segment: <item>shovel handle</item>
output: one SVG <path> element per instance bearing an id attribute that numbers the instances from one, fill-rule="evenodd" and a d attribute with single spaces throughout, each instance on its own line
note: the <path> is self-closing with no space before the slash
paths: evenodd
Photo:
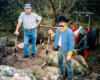
<path id="1" fill-rule="evenodd" d="M 15 49 L 17 45 L 17 38 L 18 36 L 16 34 L 15 45 Z"/>
<path id="2" fill-rule="evenodd" d="M 48 50 L 48 46 L 50 41 L 50 36 L 49 34 L 47 46 L 47 50 Z"/>

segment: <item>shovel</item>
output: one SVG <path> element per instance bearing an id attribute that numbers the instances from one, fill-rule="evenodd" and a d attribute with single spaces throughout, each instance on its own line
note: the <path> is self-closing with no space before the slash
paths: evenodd
<path id="1" fill-rule="evenodd" d="M 17 57 L 16 55 L 16 51 L 17 41 L 17 37 L 19 36 L 16 36 L 15 43 L 15 50 L 13 51 L 15 51 L 12 56 L 11 59 L 15 59 L 13 58 Z"/>
<path id="2" fill-rule="evenodd" d="M 48 48 L 50 39 L 50 35 L 49 34 L 48 40 L 46 52 L 46 55 L 48 55 Z"/>

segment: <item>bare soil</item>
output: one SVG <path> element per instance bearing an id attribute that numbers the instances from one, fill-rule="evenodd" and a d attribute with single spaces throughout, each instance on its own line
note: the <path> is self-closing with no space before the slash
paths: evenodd
<path id="1" fill-rule="evenodd" d="M 0 61 L 0 65 L 6 65 L 20 69 L 29 69 L 33 71 L 31 72 L 33 72 L 39 68 L 40 67 L 42 67 L 42 65 L 47 59 L 48 58 L 46 54 L 45 55 L 46 51 L 46 48 L 45 50 L 46 45 L 40 45 L 42 44 L 38 45 L 38 50 L 36 52 L 36 56 L 34 59 L 31 55 L 31 53 L 30 53 L 28 58 L 23 59 L 22 57 L 24 54 L 24 50 L 19 50 L 17 51 L 17 55 L 12 59 L 11 60 L 12 55 L 7 55 L 7 56 L 2 58 Z"/>

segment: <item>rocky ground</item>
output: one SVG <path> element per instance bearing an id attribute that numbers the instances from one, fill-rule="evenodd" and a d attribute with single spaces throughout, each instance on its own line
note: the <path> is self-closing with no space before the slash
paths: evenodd
<path id="1" fill-rule="evenodd" d="M 37 80 L 58 80 L 58 77 L 60 77 L 59 80 L 62 80 L 62 76 L 60 74 L 57 62 L 57 51 L 54 51 L 53 49 L 53 45 L 50 45 L 54 43 L 50 43 L 49 46 L 49 55 L 46 55 L 46 44 L 44 45 L 41 44 L 37 45 L 36 57 L 34 59 L 31 55 L 31 52 L 28 58 L 24 59 L 22 57 L 24 54 L 24 50 L 17 47 L 17 54 L 15 58 L 13 59 L 11 59 L 12 55 L 14 52 L 14 39 L 11 40 L 11 42 L 6 45 L 11 46 L 9 47 L 0 46 L 0 48 L 2 47 L 6 49 L 8 52 L 9 53 L 5 53 L 6 51 L 3 52 L 6 54 L 3 56 L 0 54 L 0 58 L 1 56 L 3 57 L 1 58 L 0 59 L 0 65 L 5 65 L 19 69 L 30 70 L 32 71 L 32 74 L 34 74 Z M 94 50 L 89 50 L 89 54 L 87 59 L 84 59 L 79 53 L 76 57 L 75 54 L 72 58 L 73 65 L 74 69 L 74 79 L 72 80 L 100 80 L 100 40 L 99 43 L 98 47 Z M 18 41 L 18 45 L 20 43 L 22 43 Z M 18 79 L 19 80 L 24 80 L 22 79 Z M 17 79 L 13 79 L 13 80 L 17 80 Z M 89 73 L 89 74 L 86 73 L 90 72 Z M 13 45 L 8 45 L 11 44 Z M 30 51 L 30 46 L 29 49 Z M 29 79 L 32 80 L 34 79 Z M 84 66 L 85 64 L 85 68 Z M 5 80 L 7 80 L 6 78 Z M 10 78 L 9 80 L 11 80 Z"/>
<path id="2" fill-rule="evenodd" d="M 51 70 L 48 72 L 52 71 L 50 72 L 53 73 L 51 66 L 52 67 L 54 67 L 53 70 L 54 68 L 56 72 L 57 72 L 56 75 L 57 73 L 56 77 L 59 76 L 61 76 L 57 74 L 59 73 L 55 68 L 59 67 L 58 66 L 58 65 L 54 63 L 57 63 L 57 59 L 55 58 L 57 58 L 56 53 L 57 55 L 57 51 L 53 51 L 53 45 L 49 45 L 49 53 L 52 53 L 52 56 L 51 54 L 47 55 L 46 54 L 46 45 L 43 45 L 41 44 L 36 47 L 38 47 L 36 52 L 36 56 L 34 59 L 31 55 L 31 54 L 30 52 L 29 58 L 23 59 L 22 57 L 24 54 L 24 50 L 22 49 L 17 48 L 17 54 L 15 58 L 13 59 L 11 59 L 12 56 L 13 55 L 11 54 L 15 52 L 13 50 L 11 51 L 12 53 L 6 56 L 0 59 L 0 65 L 6 65 L 17 68 L 18 69 L 31 70 L 32 72 L 33 73 L 37 75 L 38 73 L 38 75 L 37 79 L 40 80 L 49 80 L 47 79 L 46 79 L 45 75 L 46 72 L 43 72 L 43 70 L 48 71 L 46 70 Z M 87 59 L 86 60 L 87 63 L 89 68 L 88 68 L 87 67 L 85 71 L 83 67 L 83 70 L 82 68 L 78 68 L 82 70 L 76 71 L 76 75 L 75 73 L 74 76 L 78 76 L 78 78 L 74 77 L 74 80 L 91 80 L 89 77 L 91 76 L 89 76 L 87 79 L 86 76 L 78 72 L 80 71 L 86 73 L 87 70 L 88 73 L 87 69 L 88 69 L 90 70 L 90 74 L 94 76 L 93 74 L 100 74 L 100 59 L 99 61 L 100 57 L 99 55 L 100 50 L 99 47 L 100 49 L 99 45 L 97 49 L 93 51 L 91 50 L 89 51 L 89 55 Z M 80 57 L 81 58 L 80 56 L 79 56 L 75 58 L 73 55 L 73 60 L 75 61 L 72 61 L 76 63 L 74 63 L 72 64 L 80 67 L 82 67 L 78 65 L 80 65 L 80 62 L 78 62 L 82 59 L 77 60 L 79 59 L 75 59 Z M 45 74 L 42 77 L 44 78 L 41 78 L 40 74 L 41 76 L 41 74 Z M 55 79 L 54 79 L 55 77 L 54 75 L 54 78 L 50 80 L 57 80 Z M 43 67 L 45 69 L 42 69 L 42 64 L 44 66 Z M 14 49 L 14 47 L 10 47 L 11 49 Z M 44 65 L 43 64 L 46 64 L 45 63 L 45 62 L 48 64 Z M 93 79 L 93 80 L 97 80 L 98 79 Z M 78 63 L 75 62 L 76 60 Z M 50 66 L 50 68 L 48 68 L 49 66 Z M 56 74 L 55 73 L 53 74 L 52 75 Z M 49 59 L 49 63 L 48 61 Z M 50 75 L 49 73 L 48 75 Z M 30 48 L 29 49 L 30 51 Z"/>

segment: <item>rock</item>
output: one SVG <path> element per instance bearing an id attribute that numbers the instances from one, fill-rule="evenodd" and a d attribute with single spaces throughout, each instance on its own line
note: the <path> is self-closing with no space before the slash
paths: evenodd
<path id="1" fill-rule="evenodd" d="M 91 79 L 92 80 L 100 80 L 100 74 L 94 73 L 93 73 L 90 75 Z"/>
<path id="2" fill-rule="evenodd" d="M 9 55 L 15 52 L 13 51 L 16 49 L 7 49 L 7 54 Z"/>
<path id="3" fill-rule="evenodd" d="M 11 54 L 15 53 L 15 46 L 13 47 L 6 47 L 7 55 L 11 55 Z M 16 51 L 19 51 L 20 49 L 16 47 Z"/>
<path id="4" fill-rule="evenodd" d="M 42 68 L 44 69 L 40 68 L 38 69 L 35 74 L 36 74 L 36 76 L 37 80 L 58 80 L 60 76 L 60 72 L 59 72 L 58 68 L 46 66 L 47 67 Z"/>
<path id="5" fill-rule="evenodd" d="M 49 58 L 48 62 L 47 62 L 49 66 L 59 67 L 58 66 L 58 51 L 54 51 L 53 54 L 49 54 Z"/>
<path id="6" fill-rule="evenodd" d="M 30 70 L 24 70 L 18 69 L 4 65 L 1 65 L 0 67 L 1 73 L 0 71 L 0 76 L 2 80 L 36 80 L 35 76 L 34 76 Z"/>
<path id="7" fill-rule="evenodd" d="M 78 55 L 78 50 L 77 52 L 74 48 L 73 55 L 73 56 Z"/>
<path id="8" fill-rule="evenodd" d="M 1 43 L 6 43 L 8 38 L 6 37 L 1 37 L 0 40 Z"/>
<path id="9" fill-rule="evenodd" d="M 17 47 L 20 49 L 24 49 L 24 42 L 17 44 Z M 31 49 L 31 45 L 29 45 L 29 51 Z"/>
<path id="10" fill-rule="evenodd" d="M 74 73 L 75 73 L 82 76 L 85 75 L 89 75 L 89 68 L 83 56 L 79 55 L 75 56 L 72 56 L 72 64 Z M 49 66 L 54 66 L 54 64 L 57 64 L 58 66 L 58 52 L 56 51 L 52 51 L 54 52 L 49 52 L 52 54 L 49 54 L 49 58 L 48 62 L 47 62 Z M 65 60 L 64 63 L 65 65 Z"/>
<path id="11" fill-rule="evenodd" d="M 15 47 L 6 47 L 6 45 L 2 43 L 0 43 L 0 58 L 1 58 L 8 55 L 15 53 Z M 16 48 L 17 51 L 20 49 Z"/>
<path id="12" fill-rule="evenodd" d="M 2 80 L 30 80 L 30 78 L 26 77 L 10 77 L 12 78 L 6 77 L 1 77 Z"/>
<path id="13" fill-rule="evenodd" d="M 0 38 L 0 42 L 6 45 L 7 46 L 14 46 L 15 44 L 15 39 L 14 38 L 2 37 Z"/>
<path id="14" fill-rule="evenodd" d="M 18 48 L 23 49 L 24 49 L 24 43 L 21 43 L 17 45 Z"/>
<path id="15" fill-rule="evenodd" d="M 7 56 L 6 46 L 4 44 L 0 43 L 0 58 L 4 57 L 2 56 Z"/>
<path id="16" fill-rule="evenodd" d="M 73 55 L 72 60 L 73 69 L 75 73 L 81 75 L 81 76 L 85 75 L 89 75 L 89 68 L 83 56 L 79 55 L 75 56 L 74 57 Z"/>

